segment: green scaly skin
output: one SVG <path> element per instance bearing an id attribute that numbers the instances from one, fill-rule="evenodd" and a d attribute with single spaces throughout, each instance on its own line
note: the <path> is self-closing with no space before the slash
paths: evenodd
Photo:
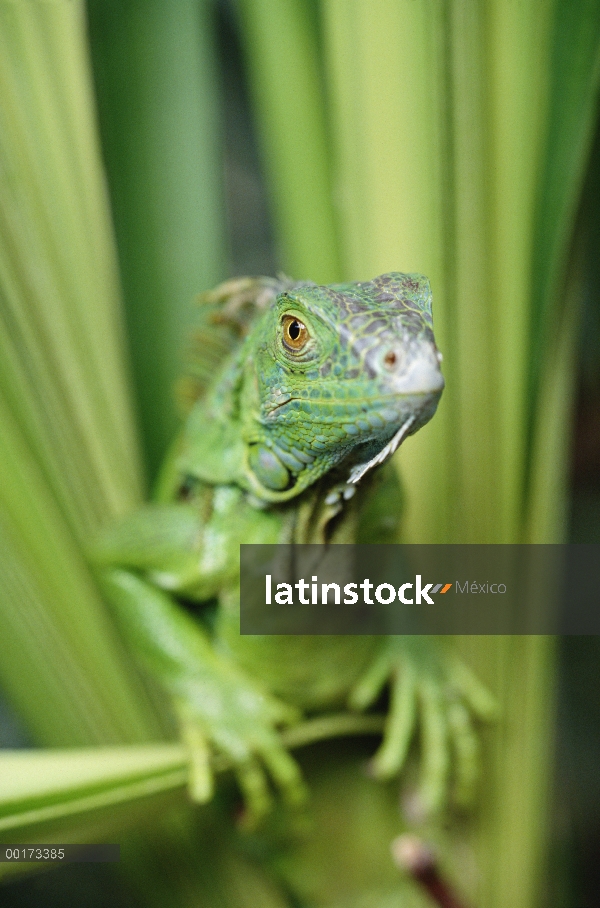
<path id="1" fill-rule="evenodd" d="M 298 765 L 284 747 L 277 728 L 298 721 L 303 711 L 369 708 L 385 685 L 390 684 L 390 707 L 383 741 L 371 764 L 374 775 L 386 779 L 400 772 L 416 727 L 420 726 L 423 767 L 418 810 L 425 815 L 442 807 L 452 782 L 455 801 L 469 800 L 478 766 L 472 716 L 487 718 L 492 708 L 488 695 L 460 663 L 433 651 L 429 643 L 417 637 L 242 637 L 239 633 L 239 543 L 395 541 L 400 499 L 393 469 L 379 466 L 407 434 L 413 434 L 433 416 L 444 385 L 433 333 L 429 282 L 423 276 L 392 273 L 367 282 L 328 286 L 249 278 L 226 283 L 205 297 L 223 331 L 238 339 L 206 393 L 195 405 L 164 466 L 156 501 L 105 533 L 91 552 L 104 590 L 124 633 L 145 666 L 171 694 L 191 756 L 190 791 L 198 802 L 212 796 L 212 755 L 225 755 L 234 767 L 251 817 L 258 818 L 271 807 L 266 770 L 289 803 L 305 797 Z M 217 620 L 212 635 L 176 602 L 177 598 L 200 603 L 218 598 Z M 294 321 L 305 328 L 299 350 L 284 330 Z M 366 506 L 370 528 L 361 530 L 360 516 Z"/>

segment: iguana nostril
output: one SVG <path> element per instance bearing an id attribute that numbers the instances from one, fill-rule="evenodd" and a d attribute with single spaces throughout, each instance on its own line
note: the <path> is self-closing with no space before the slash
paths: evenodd
<path id="1" fill-rule="evenodd" d="M 394 369 L 397 363 L 397 353 L 393 350 L 389 350 L 384 357 L 384 363 L 386 367 L 390 369 Z"/>

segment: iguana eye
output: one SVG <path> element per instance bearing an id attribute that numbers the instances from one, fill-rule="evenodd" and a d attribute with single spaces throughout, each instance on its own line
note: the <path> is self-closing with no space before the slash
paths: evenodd
<path id="1" fill-rule="evenodd" d="M 285 315 L 282 320 L 283 328 L 283 341 L 285 346 L 292 351 L 297 352 L 303 349 L 307 342 L 309 337 L 308 331 L 305 325 L 298 319 L 291 315 Z"/>

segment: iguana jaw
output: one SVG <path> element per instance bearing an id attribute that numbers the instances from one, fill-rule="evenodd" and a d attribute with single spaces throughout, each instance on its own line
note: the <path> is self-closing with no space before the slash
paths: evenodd
<path id="1" fill-rule="evenodd" d="M 276 434 L 272 435 L 264 421 L 254 424 L 254 431 L 247 441 L 244 459 L 244 487 L 265 502 L 286 502 L 296 497 L 333 468 L 342 468 L 348 463 L 347 483 L 353 487 L 373 468 L 391 457 L 406 438 L 418 430 L 434 415 L 443 387 L 443 378 L 436 389 L 420 394 L 391 394 L 384 398 L 378 398 L 376 406 L 361 413 L 361 430 L 347 419 L 334 425 L 319 418 L 319 414 L 314 412 L 311 424 L 311 434 L 303 451 L 283 443 Z M 253 455 L 260 451 L 275 464 L 284 465 L 288 471 L 290 486 L 282 489 L 269 487 L 261 481 Z M 322 440 L 328 436 L 321 434 L 329 430 L 331 441 L 327 446 Z M 285 405 L 281 405 L 279 419 L 285 418 Z M 298 460 L 300 456 L 311 462 L 305 463 Z"/>

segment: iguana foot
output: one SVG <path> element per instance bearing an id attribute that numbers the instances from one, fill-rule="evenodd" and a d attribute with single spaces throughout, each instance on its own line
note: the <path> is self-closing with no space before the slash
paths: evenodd
<path id="1" fill-rule="evenodd" d="M 98 579 L 122 631 L 135 647 L 139 660 L 172 698 L 185 742 L 190 752 L 189 791 L 196 802 L 206 802 L 212 795 L 215 764 L 231 767 L 237 776 L 247 807 L 248 823 L 256 822 L 270 807 L 271 795 L 267 777 L 268 773 L 286 801 L 296 803 L 303 799 L 305 791 L 299 768 L 282 743 L 277 727 L 297 722 L 300 717 L 297 710 L 272 696 L 256 681 L 239 669 L 226 654 L 216 649 L 200 624 L 176 604 L 168 594 L 130 571 L 105 567 L 98 572 Z"/>
<path id="2" fill-rule="evenodd" d="M 374 702 L 386 682 L 390 680 L 390 707 L 382 744 L 370 763 L 373 776 L 387 780 L 402 770 L 417 724 L 420 728 L 422 764 L 419 788 L 411 807 L 411 812 L 424 818 L 443 809 L 449 795 L 457 806 L 467 806 L 472 800 L 479 773 L 479 740 L 474 728 L 474 719 L 490 721 L 496 713 L 495 701 L 459 658 L 440 653 L 427 638 L 416 636 L 398 636 L 387 638 L 380 653 L 350 694 L 350 708 L 363 710 Z"/>
<path id="3" fill-rule="evenodd" d="M 212 754 L 234 771 L 244 799 L 245 807 L 243 825 L 248 828 L 256 826 L 273 805 L 267 773 L 288 804 L 295 805 L 305 801 L 306 789 L 298 765 L 282 744 L 277 728 L 297 722 L 300 716 L 296 710 L 263 691 L 234 667 L 222 662 L 218 674 L 200 678 L 186 677 L 174 684 L 175 704 L 182 731 L 182 736 L 190 751 L 190 767 L 189 790 L 193 801 L 204 802 L 212 796 L 214 764 Z"/>

